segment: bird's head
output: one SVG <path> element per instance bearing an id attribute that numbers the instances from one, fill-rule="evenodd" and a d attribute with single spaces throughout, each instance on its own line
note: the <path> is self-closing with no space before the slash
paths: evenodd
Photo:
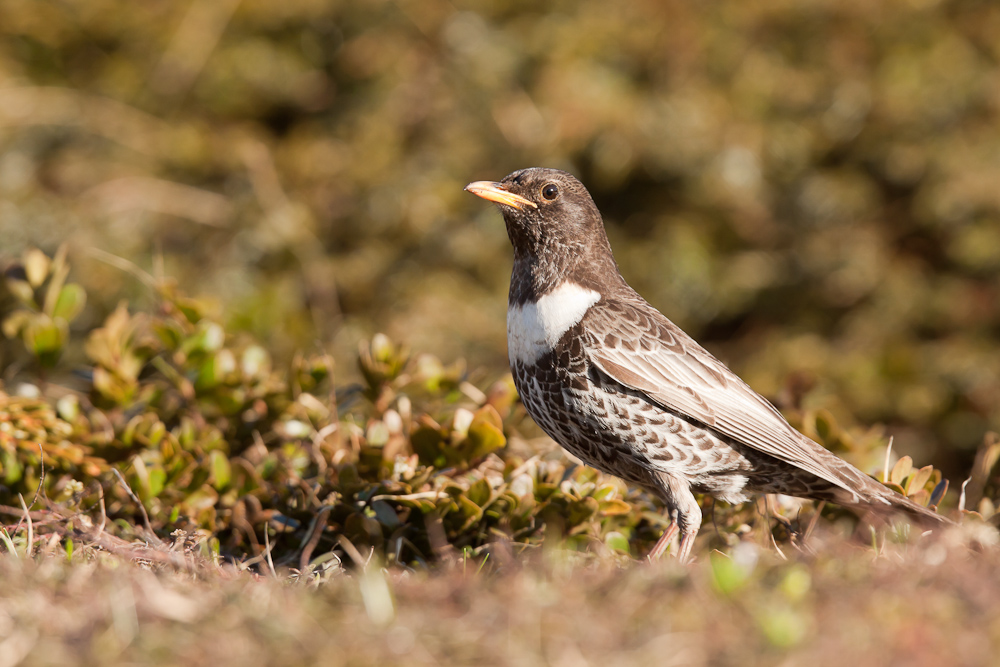
<path id="1" fill-rule="evenodd" d="M 584 185 L 572 175 L 560 170 L 544 168 L 528 168 L 511 173 L 499 182 L 477 181 L 466 186 L 466 190 L 497 204 L 501 210 L 516 257 L 526 254 L 541 257 L 556 249 L 561 254 L 608 248 L 601 215 Z"/>

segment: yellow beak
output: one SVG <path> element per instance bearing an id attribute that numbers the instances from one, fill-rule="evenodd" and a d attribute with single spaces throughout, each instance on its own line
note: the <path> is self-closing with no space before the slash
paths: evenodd
<path id="1" fill-rule="evenodd" d="M 485 199 L 494 202 L 522 210 L 526 207 L 537 208 L 535 203 L 519 195 L 510 192 L 506 190 L 498 183 L 486 181 L 479 181 L 468 184 L 465 188 L 465 190 Z"/>

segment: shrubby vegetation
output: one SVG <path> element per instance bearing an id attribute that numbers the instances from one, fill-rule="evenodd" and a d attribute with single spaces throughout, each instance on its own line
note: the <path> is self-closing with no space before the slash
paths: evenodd
<path id="1" fill-rule="evenodd" d="M 270 558 L 307 570 L 314 555 L 328 561 L 330 552 L 363 549 L 390 563 L 425 567 L 451 552 L 486 553 L 496 542 L 522 550 L 548 539 L 570 549 L 602 555 L 642 555 L 664 525 L 648 498 L 587 468 L 567 464 L 561 452 L 537 453 L 527 443 L 506 447 L 525 420 L 508 376 L 483 390 L 470 383 L 463 363 L 447 366 L 428 354 L 415 356 L 380 334 L 362 345 L 356 359 L 363 383 L 338 387 L 335 360 L 327 355 L 296 356 L 286 370 L 275 366 L 264 348 L 246 336 L 228 334 L 197 299 L 184 297 L 168 282 L 149 281 L 158 302 L 152 312 L 130 312 L 125 302 L 88 333 L 83 347 L 90 361 L 85 392 L 46 383 L 41 371 L 54 372 L 71 337 L 66 333 L 86 294 L 70 281 L 64 251 L 51 260 L 34 249 L 8 270 L 3 285 L 13 307 L 2 322 L 5 334 L 24 343 L 25 363 L 37 366 L 40 381 L 0 395 L 0 499 L 19 513 L 15 498 L 38 497 L 63 506 L 48 508 L 65 516 L 74 508 L 93 516 L 99 502 L 102 525 L 110 517 L 124 536 L 156 541 L 169 534 L 201 542 L 204 552 L 239 560 L 262 555 L 261 544 L 276 544 Z M 889 460 L 885 439 L 876 431 L 856 437 L 840 428 L 827 412 L 800 414 L 797 422 L 806 433 L 858 464 L 875 454 Z M 923 504 L 938 505 L 949 486 L 938 469 L 914 467 L 908 456 L 880 475 L 890 486 Z M 732 547 L 750 524 L 768 522 L 748 508 L 713 507 L 714 542 Z M 805 528 L 785 521 L 786 539 L 800 539 Z M 799 505 L 776 509 L 799 523 Z M 976 477 L 981 497 L 988 468 Z"/>

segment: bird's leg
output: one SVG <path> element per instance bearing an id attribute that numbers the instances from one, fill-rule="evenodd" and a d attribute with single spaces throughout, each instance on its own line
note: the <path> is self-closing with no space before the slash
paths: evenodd
<path id="1" fill-rule="evenodd" d="M 696 537 L 698 533 L 698 529 L 694 528 L 682 534 L 677 557 L 679 562 L 682 564 L 687 564 L 690 560 L 690 554 Z"/>
<path id="2" fill-rule="evenodd" d="M 667 549 L 677 534 L 679 530 L 677 518 L 677 510 L 671 511 L 671 522 L 665 530 L 648 555 L 648 559 L 651 561 L 659 559 Z"/>
<path id="3" fill-rule="evenodd" d="M 700 528 L 702 520 L 702 512 L 687 482 L 671 474 L 659 473 L 657 477 L 658 490 L 668 508 L 672 521 L 670 525 L 655 545 L 650 554 L 651 559 L 660 558 L 679 531 L 681 538 L 677 556 L 681 563 L 688 562 L 695 538 Z"/>
<path id="4" fill-rule="evenodd" d="M 689 563 L 694 541 L 700 529 L 702 520 L 702 513 L 700 507 L 692 494 L 688 491 L 688 496 L 678 513 L 678 522 L 681 538 L 677 556 L 680 563 L 685 564 Z"/>

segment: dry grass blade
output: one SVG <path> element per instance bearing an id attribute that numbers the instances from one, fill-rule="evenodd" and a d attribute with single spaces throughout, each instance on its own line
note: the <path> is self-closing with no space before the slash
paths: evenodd
<path id="1" fill-rule="evenodd" d="M 965 505 L 968 509 L 975 510 L 979 505 L 991 473 L 1000 458 L 1000 434 L 991 432 L 986 434 L 976 453 L 975 459 L 968 484 L 964 489 L 965 495 Z"/>
<path id="2" fill-rule="evenodd" d="M 139 280 L 145 285 L 152 290 L 156 290 L 158 283 L 156 279 L 151 275 L 132 262 L 123 258 L 117 256 L 98 248 L 91 248 L 87 251 L 97 259 L 109 265 L 117 268 L 128 273 Z"/>
<path id="3" fill-rule="evenodd" d="M 26 558 L 30 559 L 32 555 L 34 543 L 34 528 L 31 516 L 27 506 L 22 496 L 18 494 L 19 499 L 22 507 L 24 519 L 27 523 L 27 541 L 25 551 Z"/>
<path id="4" fill-rule="evenodd" d="M 326 519 L 333 506 L 325 505 L 317 512 L 312 521 L 306 536 L 306 540 L 303 546 L 299 561 L 299 570 L 305 572 L 311 560 L 312 554 L 319 542 L 326 524 Z"/>
<path id="5" fill-rule="evenodd" d="M 22 517 L 14 531 L 16 532 L 21 528 L 22 522 L 26 519 L 29 523 L 29 533 L 30 535 L 31 515 L 28 508 L 33 507 L 44 484 L 45 478 L 44 452 L 41 443 L 36 443 L 39 449 L 40 459 L 40 478 L 30 505 L 26 507 L 23 498 L 19 493 L 18 495 L 22 508 Z M 32 543 L 29 536 L 29 550 Z"/>
<path id="6" fill-rule="evenodd" d="M 121 472 L 116 468 L 111 468 L 112 471 L 120 484 L 130 497 L 136 504 L 143 518 L 143 522 L 147 533 L 147 538 L 158 545 L 162 545 L 162 543 L 156 534 L 151 525 L 147 511 L 141 501 L 128 484 Z"/>
<path id="7" fill-rule="evenodd" d="M 264 556 L 268 566 L 268 570 L 273 578 L 277 580 L 277 575 L 271 555 L 271 546 L 269 540 L 269 532 L 265 526 L 264 534 L 265 546 L 265 551 Z"/>
<path id="8" fill-rule="evenodd" d="M 18 556 L 16 548 L 11 536 L 4 525 L 0 525 L 0 540 L 4 546 L 8 554 L 10 554 L 17 559 Z"/>

